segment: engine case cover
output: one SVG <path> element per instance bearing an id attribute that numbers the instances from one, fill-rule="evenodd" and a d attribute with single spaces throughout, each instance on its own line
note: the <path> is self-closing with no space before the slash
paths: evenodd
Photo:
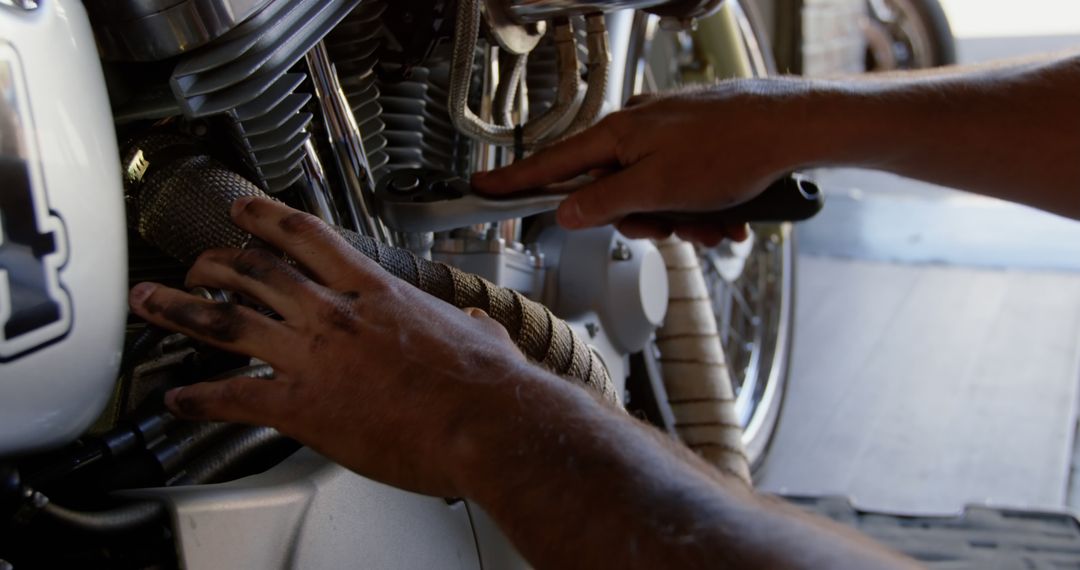
<path id="1" fill-rule="evenodd" d="M 117 145 L 101 67 L 84 7 L 76 0 L 56 0 L 34 3 L 0 3 L 0 265 L 0 457 L 63 444 L 80 435 L 100 413 L 111 394 L 121 356 L 126 309 L 126 229 Z"/>

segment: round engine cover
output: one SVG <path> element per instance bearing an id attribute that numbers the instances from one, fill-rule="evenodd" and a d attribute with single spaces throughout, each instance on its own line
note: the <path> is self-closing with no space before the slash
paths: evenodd
<path id="1" fill-rule="evenodd" d="M 80 435 L 100 413 L 111 393 L 122 349 L 126 307 L 126 234 L 118 151 L 102 71 L 84 8 L 78 0 L 54 0 L 47 2 L 0 2 L 0 267 L 0 457 L 62 444 Z"/>

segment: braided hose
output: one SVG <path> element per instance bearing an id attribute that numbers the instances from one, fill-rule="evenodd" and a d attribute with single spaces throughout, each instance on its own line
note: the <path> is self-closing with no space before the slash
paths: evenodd
<path id="1" fill-rule="evenodd" d="M 586 17 L 586 40 L 588 48 L 587 75 L 587 85 L 586 94 L 571 124 L 558 137 L 565 138 L 574 135 L 593 125 L 602 112 L 606 97 L 611 59 L 609 40 L 604 14 L 591 14 Z"/>
<path id="2" fill-rule="evenodd" d="M 335 228 L 351 245 L 395 276 L 442 300 L 461 308 L 476 307 L 485 311 L 505 328 L 526 357 L 559 375 L 579 381 L 614 403 L 617 395 L 606 368 L 598 357 L 567 323 L 556 317 L 544 306 L 526 298 L 518 292 L 499 287 L 480 277 L 418 257 L 409 252 L 341 228 Z M 266 197 L 265 193 L 245 179 L 207 156 L 186 156 L 152 169 L 131 194 L 137 198 L 137 229 L 142 237 L 166 253 L 186 263 L 193 262 L 204 250 L 221 247 L 246 247 L 253 237 L 232 223 L 228 213 L 233 201 L 243 196 Z M 166 147 L 158 150 L 167 154 L 177 152 Z M 149 153 L 150 164 L 156 161 L 154 153 Z"/>
<path id="3" fill-rule="evenodd" d="M 735 411 L 735 398 L 720 339 L 710 297 L 695 248 L 692 244 L 672 237 L 656 243 L 667 267 L 669 283 L 669 308 L 664 324 L 656 333 L 656 343 L 661 355 L 659 360 L 665 387 L 679 437 L 692 449 L 720 470 L 751 484 L 749 461 L 742 442 L 742 428 Z"/>
<path id="4" fill-rule="evenodd" d="M 183 473 L 169 482 L 170 486 L 196 485 L 220 482 L 228 479 L 233 471 L 248 461 L 264 454 L 274 454 L 280 456 L 287 456 L 299 449 L 299 444 L 283 436 L 273 428 L 265 427 L 238 426 L 230 425 L 232 433 L 222 439 L 199 458 L 185 466 Z"/>
<path id="5" fill-rule="evenodd" d="M 515 146 L 515 127 L 495 125 L 483 120 L 470 109 L 468 103 L 474 61 L 481 20 L 480 4 L 479 0 L 461 0 L 459 3 L 453 43 L 449 92 L 449 108 L 452 122 L 459 131 L 474 139 L 502 146 Z M 528 149 L 534 147 L 560 123 L 567 117 L 580 91 L 576 42 L 571 24 L 567 21 L 554 26 L 554 38 L 558 53 L 558 84 L 555 103 L 538 116 L 527 121 L 521 128 L 521 144 Z"/>
<path id="6" fill-rule="evenodd" d="M 493 116 L 500 126 L 513 126 L 512 112 L 515 99 L 526 67 L 527 59 L 526 55 L 512 54 L 508 59 L 509 71 L 506 77 L 500 77 L 494 98 L 493 111 Z"/>

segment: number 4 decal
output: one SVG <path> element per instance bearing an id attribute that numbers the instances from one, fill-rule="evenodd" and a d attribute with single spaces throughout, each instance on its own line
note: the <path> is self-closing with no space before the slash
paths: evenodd
<path id="1" fill-rule="evenodd" d="M 63 338 L 71 330 L 72 316 L 70 296 L 60 283 L 60 269 L 66 262 L 67 253 L 65 229 L 61 218 L 50 211 L 42 180 L 31 171 L 31 163 L 20 156 L 35 151 L 27 138 L 26 109 L 12 60 L 0 61 L 0 362 L 11 361 Z"/>

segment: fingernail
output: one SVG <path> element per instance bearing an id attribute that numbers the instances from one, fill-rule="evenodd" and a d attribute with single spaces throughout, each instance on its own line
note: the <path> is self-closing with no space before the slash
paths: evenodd
<path id="1" fill-rule="evenodd" d="M 129 304 L 133 306 L 140 305 L 157 289 L 157 284 L 145 282 L 144 283 L 140 283 L 133 287 L 129 294 Z"/>
<path id="2" fill-rule="evenodd" d="M 568 229 L 575 229 L 582 226 L 582 217 L 579 205 L 576 200 L 570 199 L 566 199 L 558 209 L 557 216 L 559 224 Z"/>
<path id="3" fill-rule="evenodd" d="M 251 196 L 243 196 L 233 201 L 230 211 L 231 215 L 234 217 L 238 216 L 255 198 Z"/>

